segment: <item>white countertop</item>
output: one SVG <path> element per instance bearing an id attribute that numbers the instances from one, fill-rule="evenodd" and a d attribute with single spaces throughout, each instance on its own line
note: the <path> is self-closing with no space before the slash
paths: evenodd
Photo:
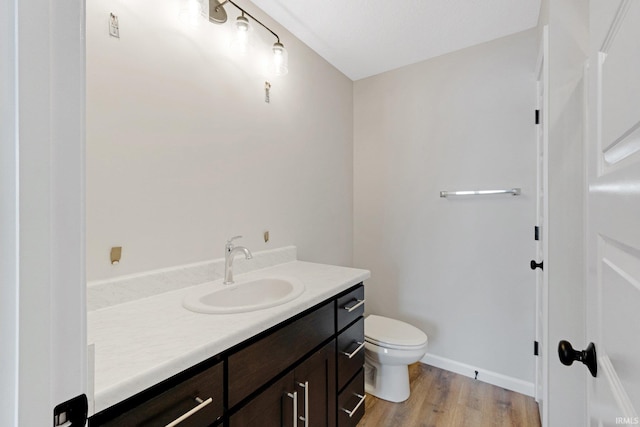
<path id="1" fill-rule="evenodd" d="M 181 306 L 184 295 L 194 289 L 205 286 L 223 287 L 220 280 L 128 302 L 93 311 L 88 313 L 88 342 L 95 345 L 94 398 L 94 413 L 101 411 L 149 387 L 221 352 L 293 316 L 370 277 L 369 271 L 336 266 L 294 261 L 235 276 L 240 279 L 274 276 L 287 276 L 300 280 L 306 288 L 303 294 L 294 300 L 279 306 L 247 313 L 231 314 L 202 314 L 189 311 Z"/>

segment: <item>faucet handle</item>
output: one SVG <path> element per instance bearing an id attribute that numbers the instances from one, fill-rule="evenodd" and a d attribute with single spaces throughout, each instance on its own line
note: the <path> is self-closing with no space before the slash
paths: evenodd
<path id="1" fill-rule="evenodd" d="M 225 245 L 225 248 L 226 252 L 230 252 L 233 248 L 234 246 L 232 242 L 237 239 L 242 238 L 241 234 L 237 236 L 231 237 L 232 238 L 228 239 Z"/>

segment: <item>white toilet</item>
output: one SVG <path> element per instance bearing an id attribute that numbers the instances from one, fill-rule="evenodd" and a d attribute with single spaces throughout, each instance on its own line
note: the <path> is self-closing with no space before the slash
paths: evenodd
<path id="1" fill-rule="evenodd" d="M 414 326 L 397 320 L 375 315 L 369 315 L 365 320 L 365 391 L 370 394 L 382 399 L 393 402 L 401 402 L 409 398 L 410 393 L 408 365 L 416 362 L 422 358 L 426 352 L 428 338 L 426 334 Z"/>

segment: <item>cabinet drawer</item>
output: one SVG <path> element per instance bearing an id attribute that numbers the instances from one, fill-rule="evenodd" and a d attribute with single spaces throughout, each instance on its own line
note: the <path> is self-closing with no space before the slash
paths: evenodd
<path id="1" fill-rule="evenodd" d="M 365 355 L 364 342 L 364 318 L 361 317 L 358 321 L 341 333 L 337 338 L 337 358 L 338 380 L 338 390 L 342 389 L 364 365 Z"/>
<path id="2" fill-rule="evenodd" d="M 347 386 L 338 398 L 338 427 L 347 427 L 356 426 L 358 422 L 363 416 L 365 411 L 364 392 L 364 370 L 361 370 L 358 374 Z"/>
<path id="3" fill-rule="evenodd" d="M 164 426 L 168 424 L 197 407 L 201 408 L 179 424 L 182 427 L 198 427 L 211 425 L 223 415 L 223 371 L 222 362 L 169 389 L 115 418 L 103 423 L 95 422 L 90 423 L 91 426 L 136 427 L 147 427 Z"/>
<path id="4" fill-rule="evenodd" d="M 332 337 L 335 329 L 333 302 L 329 302 L 308 314 L 274 331 L 248 346 L 229 356 L 228 361 L 228 403 L 231 408 L 268 381 L 285 370 L 324 341 Z"/>
<path id="5" fill-rule="evenodd" d="M 337 331 L 341 330 L 359 317 L 363 315 L 364 311 L 364 286 L 360 285 L 359 287 L 337 299 Z"/>

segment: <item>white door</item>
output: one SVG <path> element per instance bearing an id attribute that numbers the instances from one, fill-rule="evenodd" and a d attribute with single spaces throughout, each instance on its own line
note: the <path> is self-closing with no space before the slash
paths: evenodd
<path id="1" fill-rule="evenodd" d="M 0 17 L 0 82 L 2 106 L 2 163 L 6 167 L 1 174 L 0 203 L 9 215 L 0 222 L 2 237 L 0 249 L 9 261 L 1 264 L 2 299 L 0 303 L 3 362 L 11 363 L 0 371 L 2 402 L 1 426 L 81 426 L 84 394 L 87 386 L 84 248 L 84 2 L 80 0 L 61 0 L 53 2 L 4 0 Z M 80 406 L 59 407 L 64 416 L 54 421 L 55 407 L 77 397 Z"/>
<path id="2" fill-rule="evenodd" d="M 598 364 L 597 378 L 589 376 L 587 409 L 591 426 L 639 425 L 638 412 L 640 408 L 640 0 L 592 0 L 590 4 L 590 36 L 589 129 L 588 160 L 587 251 L 588 257 L 586 315 L 587 327 L 587 341 L 595 342 Z"/>
<path id="3" fill-rule="evenodd" d="M 542 346 L 547 346 L 547 305 L 546 300 L 547 274 L 543 267 L 548 239 L 545 237 L 548 230 L 547 220 L 548 216 L 548 204 L 546 191 L 548 184 L 548 134 L 547 130 L 548 72 L 548 27 L 544 26 L 537 68 L 537 110 L 536 114 L 537 130 L 537 188 L 535 237 L 536 241 L 536 258 L 532 262 L 531 268 L 535 270 L 536 282 L 535 338 L 537 345 L 537 352 L 535 362 L 535 398 L 538 403 L 541 419 L 543 418 L 544 392 L 545 352 L 541 351 Z M 535 265 L 541 263 L 540 268 Z"/>

